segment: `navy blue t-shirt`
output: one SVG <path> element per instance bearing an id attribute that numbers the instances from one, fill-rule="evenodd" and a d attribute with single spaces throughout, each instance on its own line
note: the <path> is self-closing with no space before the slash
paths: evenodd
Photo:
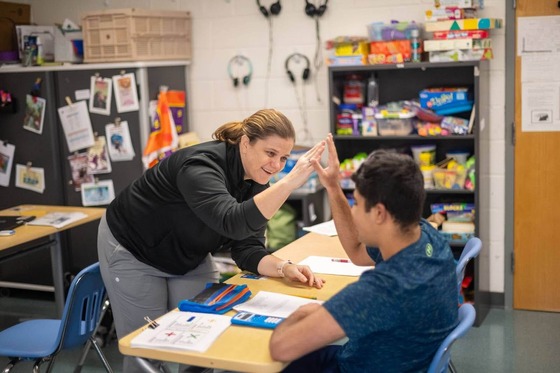
<path id="1" fill-rule="evenodd" d="M 344 330 L 349 340 L 340 350 L 337 359 L 341 372 L 415 372 L 426 371 L 437 349 L 443 340 L 457 324 L 458 310 L 458 296 L 456 282 L 455 263 L 448 242 L 424 220 L 421 223 L 421 238 L 384 262 L 377 248 L 368 248 L 368 253 L 376 263 L 375 269 L 364 272 L 356 283 L 351 284 L 323 304 Z"/>

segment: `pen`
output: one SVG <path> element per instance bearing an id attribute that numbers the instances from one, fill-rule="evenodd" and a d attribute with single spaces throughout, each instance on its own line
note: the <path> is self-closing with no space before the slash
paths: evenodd
<path id="1" fill-rule="evenodd" d="M 332 258 L 331 260 L 332 262 L 345 263 L 349 263 L 349 260 L 348 259 Z"/>

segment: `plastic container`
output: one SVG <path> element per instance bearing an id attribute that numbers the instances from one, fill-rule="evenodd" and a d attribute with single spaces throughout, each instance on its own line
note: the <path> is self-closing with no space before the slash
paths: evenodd
<path id="1" fill-rule="evenodd" d="M 414 125 L 413 121 L 414 121 L 415 114 L 411 112 L 393 113 L 380 113 L 374 114 L 377 122 L 378 130 L 378 134 L 381 136 L 404 136 L 409 134 L 413 131 Z"/>
<path id="2" fill-rule="evenodd" d="M 188 60 L 192 58 L 191 34 L 191 17 L 190 12 L 182 11 L 167 11 L 130 8 L 128 9 L 109 9 L 90 12 L 83 15 L 82 20 L 84 43 L 84 62 L 102 62 L 175 59 L 176 60 Z"/>
<path id="3" fill-rule="evenodd" d="M 376 79 L 374 74 L 372 74 L 368 80 L 367 89 L 367 106 L 372 107 L 377 107 L 379 104 L 379 86 Z"/>
<path id="4" fill-rule="evenodd" d="M 353 74 L 348 76 L 345 82 L 344 87 L 343 100 L 345 104 L 354 104 L 363 105 L 365 101 L 364 92 L 364 83 L 360 76 Z"/>
<path id="5" fill-rule="evenodd" d="M 436 145 L 421 145 L 417 146 L 411 146 L 411 150 L 413 155 L 413 157 L 416 162 L 420 167 L 425 166 L 431 166 L 435 165 L 436 151 Z"/>

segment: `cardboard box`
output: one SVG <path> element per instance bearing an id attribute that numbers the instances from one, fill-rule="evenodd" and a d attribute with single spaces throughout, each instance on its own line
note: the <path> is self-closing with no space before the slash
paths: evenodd
<path id="1" fill-rule="evenodd" d="M 30 23 L 30 5 L 26 4 L 20 4 L 5 2 L 0 2 L 0 51 L 17 51 L 18 49 L 17 37 L 14 25 L 24 25 Z"/>
<path id="2" fill-rule="evenodd" d="M 474 50 L 482 49 L 491 48 L 492 46 L 490 38 L 482 39 L 477 39 L 463 38 L 465 39 L 429 40 L 424 40 L 424 51 L 428 52 L 435 51 L 440 51 L 460 49 L 476 49 Z"/>
<path id="3" fill-rule="evenodd" d="M 502 26 L 502 20 L 495 18 L 474 18 L 470 19 L 450 20 L 445 21 L 429 22 L 424 23 L 425 32 L 445 31 L 454 30 L 474 30 L 481 29 L 483 30 L 501 28 Z"/>

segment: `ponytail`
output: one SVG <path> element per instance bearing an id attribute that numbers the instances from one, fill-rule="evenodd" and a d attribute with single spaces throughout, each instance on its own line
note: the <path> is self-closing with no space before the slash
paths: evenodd
<path id="1" fill-rule="evenodd" d="M 213 134 L 213 138 L 222 142 L 227 142 L 231 144 L 238 144 L 242 136 L 246 135 L 252 143 L 257 139 L 264 139 L 270 136 L 276 135 L 284 139 L 293 139 L 295 142 L 295 131 L 292 124 L 286 116 L 274 109 L 264 109 L 258 111 L 241 122 L 231 122 L 221 125 Z"/>

